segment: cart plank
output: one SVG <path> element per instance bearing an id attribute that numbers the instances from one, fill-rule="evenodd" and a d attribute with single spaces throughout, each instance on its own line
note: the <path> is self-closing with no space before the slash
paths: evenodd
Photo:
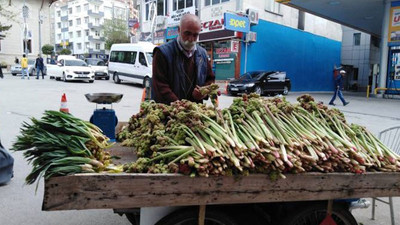
<path id="1" fill-rule="evenodd" d="M 214 177 L 198 177 L 194 178 L 177 174 L 79 174 L 70 176 L 54 177 L 45 181 L 45 191 L 42 209 L 47 211 L 60 210 L 109 209 L 166 206 L 200 205 L 268 202 L 303 201 L 347 198 L 400 196 L 400 173 L 385 173 L 375 172 L 362 174 L 340 173 L 319 173 L 287 174 L 285 179 L 280 179 L 276 181 L 271 181 L 268 175 L 259 174 L 237 177 L 222 176 Z"/>

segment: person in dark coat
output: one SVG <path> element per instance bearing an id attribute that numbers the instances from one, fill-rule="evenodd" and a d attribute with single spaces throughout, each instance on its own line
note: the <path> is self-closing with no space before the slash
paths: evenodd
<path id="1" fill-rule="evenodd" d="M 329 101 L 329 105 L 335 105 L 334 102 L 336 98 L 336 96 L 338 96 L 342 102 L 345 107 L 350 102 L 346 102 L 344 98 L 342 93 L 343 85 L 343 78 L 346 74 L 346 71 L 344 70 L 340 70 L 340 71 L 336 78 L 335 79 L 335 92 L 330 102 Z"/>
<path id="2" fill-rule="evenodd" d="M 215 82 L 215 79 L 210 62 L 208 59 L 206 50 L 197 44 L 198 39 L 201 29 L 201 24 L 200 19 L 195 15 L 191 14 L 187 14 L 182 17 L 178 28 L 179 36 L 172 41 L 155 48 L 153 52 L 153 60 L 152 65 L 153 69 L 152 84 L 152 99 L 159 103 L 169 104 L 177 100 L 186 99 L 195 102 L 200 103 L 208 96 L 203 96 L 198 89 L 202 86 L 205 86 Z"/>
<path id="3" fill-rule="evenodd" d="M 39 53 L 38 56 L 36 59 L 35 66 L 37 74 L 36 80 L 37 79 L 39 79 L 39 72 L 43 73 L 42 74 L 42 79 L 44 79 L 44 64 L 43 59 Z"/>

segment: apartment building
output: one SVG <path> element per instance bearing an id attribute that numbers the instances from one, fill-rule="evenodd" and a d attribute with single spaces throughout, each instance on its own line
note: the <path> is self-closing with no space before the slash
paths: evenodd
<path id="1" fill-rule="evenodd" d="M 73 55 L 80 57 L 86 57 L 107 58 L 108 52 L 105 48 L 104 26 L 105 21 L 117 19 L 122 20 L 126 25 L 128 30 L 128 21 L 134 11 L 132 5 L 132 1 L 124 0 L 70 0 L 68 1 L 61 1 L 54 4 L 54 19 L 55 49 L 59 51 L 64 48 L 70 49 Z"/>
<path id="2" fill-rule="evenodd" d="M 48 31 L 50 28 L 50 19 L 49 8 L 45 3 L 43 6 L 41 1 L 31 0 L 26 0 L 25 5 L 27 9 L 27 18 L 24 22 L 22 15 L 24 5 L 24 1 L 6 1 L 8 4 L 1 5 L 2 9 L 14 15 L 13 20 L 6 17 L 0 17 L 2 21 L 2 25 L 12 25 L 11 29 L 1 34 L 0 35 L 3 36 L 0 41 L 0 63 L 4 63 L 8 65 L 12 65 L 14 61 L 15 57 L 21 58 L 25 51 L 27 50 L 29 58 L 35 58 L 41 51 L 42 46 L 50 43 L 50 36 Z M 24 31 L 26 26 L 26 36 Z M 26 44 L 26 50 L 25 47 L 25 42 Z M 24 41 L 26 37 L 26 42 Z"/>
<path id="3" fill-rule="evenodd" d="M 140 7 L 140 14 L 141 39 L 151 41 L 156 44 L 162 44 L 176 37 L 178 33 L 177 28 L 181 16 L 186 13 L 190 13 L 198 15 L 202 23 L 202 31 L 199 37 L 199 42 L 208 51 L 217 79 L 222 80 L 237 77 L 244 72 L 252 70 L 275 70 L 286 71 L 293 82 L 292 90 L 329 91 L 333 89 L 333 71 L 334 65 L 340 65 L 340 56 L 342 33 L 341 25 L 278 3 L 274 0 L 137 0 Z M 226 12 L 237 14 L 248 17 L 252 23 L 249 34 L 227 30 L 224 26 L 224 16 Z"/>
<path id="4" fill-rule="evenodd" d="M 349 27 L 343 26 L 342 56 L 341 56 L 344 67 L 348 73 L 345 80 L 345 88 L 349 90 L 360 91 L 366 91 L 368 85 L 372 85 L 373 76 L 375 76 L 375 81 L 377 82 L 376 76 L 378 72 L 377 68 L 380 62 L 380 39 L 371 35 Z M 390 71 L 395 71 L 396 69 L 393 59 L 389 64 Z M 391 87 L 389 82 L 386 87 Z"/>

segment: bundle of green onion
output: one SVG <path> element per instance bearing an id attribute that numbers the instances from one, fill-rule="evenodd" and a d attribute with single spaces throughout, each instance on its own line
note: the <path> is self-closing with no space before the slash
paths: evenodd
<path id="1" fill-rule="evenodd" d="M 26 178 L 26 183 L 31 184 L 42 177 L 48 178 L 53 176 L 62 175 L 67 175 L 76 173 L 97 172 L 104 170 L 106 166 L 110 163 L 110 154 L 103 149 L 110 147 L 108 139 L 97 126 L 66 113 L 54 111 L 45 111 L 44 115 L 40 120 L 32 118 L 32 124 L 24 122 L 21 129 L 21 133 L 13 145 L 12 150 L 17 151 L 23 151 L 24 157 L 33 165 L 33 169 Z"/>
<path id="2" fill-rule="evenodd" d="M 327 172 L 345 172 L 362 173 L 366 171 L 400 171 L 400 157 L 385 146 L 373 135 L 363 127 L 355 125 L 348 125 L 342 113 L 335 109 L 328 109 L 325 105 L 316 103 L 310 95 L 304 95 L 298 98 L 298 104 L 292 104 L 281 98 L 266 99 L 254 94 L 234 99 L 233 103 L 229 108 L 222 110 L 183 100 L 174 102 L 169 106 L 152 102 L 143 103 L 141 112 L 131 118 L 129 125 L 119 136 L 125 145 L 135 147 L 139 158 L 137 162 L 125 165 L 125 171 L 129 172 L 172 173 L 178 172 L 195 176 L 221 175 L 259 173 L 270 174 L 273 178 L 279 176 L 284 177 L 283 173 L 298 173 L 314 171 Z"/>

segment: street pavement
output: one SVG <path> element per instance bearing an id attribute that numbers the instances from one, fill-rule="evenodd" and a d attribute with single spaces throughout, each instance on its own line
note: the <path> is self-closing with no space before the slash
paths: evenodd
<path id="1" fill-rule="evenodd" d="M 60 100 L 63 93 L 67 96 L 67 104 L 71 113 L 80 118 L 89 120 L 89 119 L 97 105 L 87 101 L 83 94 L 100 92 L 115 93 L 120 93 L 124 95 L 121 102 L 111 105 L 116 112 L 119 121 L 128 121 L 131 116 L 138 112 L 142 95 L 142 89 L 141 85 L 125 84 L 114 84 L 113 81 L 97 80 L 92 84 L 81 82 L 64 82 L 52 80 L 48 78 L 37 80 L 33 77 L 29 80 L 22 80 L 20 76 L 15 77 L 5 73 L 5 78 L 0 80 L 0 137 L 3 144 L 6 148 L 10 148 L 19 132 L 22 122 L 27 121 L 32 117 L 40 118 L 44 110 L 58 110 L 60 106 Z M 68 225 L 91 225 L 130 224 L 126 218 L 113 213 L 112 209 L 101 210 L 63 211 L 45 212 L 41 210 L 43 195 L 43 181 L 39 181 L 39 187 L 35 193 L 35 185 L 24 185 L 24 180 L 31 169 L 21 153 L 11 153 L 15 159 L 14 171 L 15 175 L 11 182 L 6 185 L 0 186 L 0 225 L 22 225 L 26 224 L 37 225 L 57 224 Z M 364 93 L 357 93 L 345 92 L 344 97 L 351 103 L 346 106 L 339 105 L 339 99 L 336 100 L 337 106 L 345 115 L 348 122 L 362 125 L 375 134 L 382 130 L 393 126 L 400 125 L 400 101 L 397 97 L 392 99 L 372 98 L 367 99 Z M 370 220 L 371 208 L 354 210 L 353 213 L 360 224 L 369 225 L 390 225 L 389 207 L 378 202 L 376 221 Z M 328 103 L 333 93 L 311 93 L 317 101 Z M 220 108 L 228 107 L 232 102 L 233 97 L 222 95 L 220 99 Z M 397 224 L 400 224 L 400 198 L 394 198 Z M 291 102 L 295 102 L 297 97 L 305 93 L 297 93 L 291 92 L 286 98 Z M 97 107 L 110 107 L 106 105 L 98 105 Z M 225 85 L 221 82 L 221 91 Z"/>

